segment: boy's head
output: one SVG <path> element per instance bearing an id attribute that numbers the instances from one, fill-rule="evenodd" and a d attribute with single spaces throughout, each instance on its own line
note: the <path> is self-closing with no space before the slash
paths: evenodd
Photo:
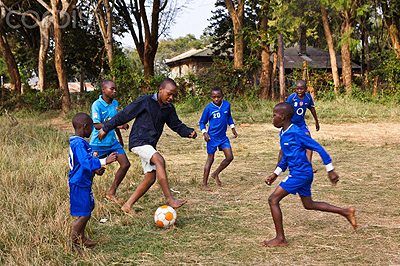
<path id="1" fill-rule="evenodd" d="M 73 126 L 75 130 L 75 135 L 82 137 L 86 137 L 87 139 L 91 135 L 93 127 L 93 122 L 90 116 L 84 113 L 78 113 L 73 117 L 72 122 Z"/>
<path id="2" fill-rule="evenodd" d="M 177 86 L 175 82 L 171 79 L 169 78 L 165 78 L 161 83 L 159 87 L 158 96 L 158 100 L 160 104 L 165 105 L 171 103 L 177 92 Z"/>
<path id="3" fill-rule="evenodd" d="M 103 96 L 105 96 L 111 99 L 114 99 L 116 96 L 116 83 L 111 80 L 104 80 L 101 85 L 101 88 Z"/>
<path id="4" fill-rule="evenodd" d="M 224 96 L 223 93 L 222 89 L 219 87 L 215 87 L 211 89 L 211 93 L 210 94 L 212 101 L 215 105 L 219 106 L 221 105 L 223 96 Z"/>
<path id="5" fill-rule="evenodd" d="M 295 112 L 293 107 L 291 103 L 283 102 L 276 105 L 273 110 L 273 125 L 278 128 L 279 128 L 283 127 L 284 123 L 290 122 Z"/>
<path id="6" fill-rule="evenodd" d="M 296 82 L 296 88 L 295 90 L 298 96 L 298 97 L 303 98 L 305 96 L 306 88 L 306 82 L 304 80 L 300 80 Z"/>

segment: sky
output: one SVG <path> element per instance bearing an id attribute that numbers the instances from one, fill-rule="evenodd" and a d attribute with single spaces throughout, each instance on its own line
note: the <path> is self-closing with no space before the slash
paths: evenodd
<path id="1" fill-rule="evenodd" d="M 203 31 L 209 24 L 208 20 L 212 15 L 211 11 L 215 9 L 215 0 L 191 0 L 187 5 L 187 7 L 180 13 L 176 19 L 176 23 L 172 26 L 170 30 L 169 37 L 174 39 L 180 37 L 186 36 L 188 34 L 193 34 L 197 38 L 199 38 L 203 32 Z M 135 47 L 133 40 L 129 33 L 125 34 L 124 38 L 117 41 L 121 41 L 124 47 Z M 178 0 L 176 1 L 184 3 L 186 0 Z"/>

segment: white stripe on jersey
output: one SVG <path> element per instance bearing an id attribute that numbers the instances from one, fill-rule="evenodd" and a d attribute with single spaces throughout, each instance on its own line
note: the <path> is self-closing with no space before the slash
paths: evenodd
<path id="1" fill-rule="evenodd" d="M 74 167 L 73 162 L 73 153 L 71 147 L 69 147 L 69 166 L 71 171 L 72 171 Z"/>

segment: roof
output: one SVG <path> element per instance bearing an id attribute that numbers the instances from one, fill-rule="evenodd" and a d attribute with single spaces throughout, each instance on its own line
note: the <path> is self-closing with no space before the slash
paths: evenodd
<path id="1" fill-rule="evenodd" d="M 193 57 L 212 57 L 213 54 L 211 49 L 210 48 L 196 49 L 193 48 L 173 57 L 169 59 L 166 59 L 166 64 L 176 62 L 185 59 Z"/>
<path id="2" fill-rule="evenodd" d="M 331 68 L 329 52 L 316 48 L 307 45 L 306 52 L 304 55 L 299 53 L 299 46 L 293 46 L 295 47 L 286 48 L 284 51 L 284 65 L 285 69 L 289 69 L 302 67 L 303 61 L 307 61 L 309 67 L 323 69 Z M 342 62 L 341 55 L 338 54 L 336 55 L 338 68 L 342 68 Z M 361 67 L 352 61 L 352 69 L 360 69 Z"/>

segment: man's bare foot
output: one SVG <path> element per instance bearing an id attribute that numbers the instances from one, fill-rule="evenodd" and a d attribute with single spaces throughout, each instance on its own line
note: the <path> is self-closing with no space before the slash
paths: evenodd
<path id="1" fill-rule="evenodd" d="M 355 211 L 356 211 L 354 207 L 349 207 L 351 208 L 348 208 L 349 213 L 346 215 L 345 216 L 351 224 L 355 230 L 356 228 L 357 230 L 357 224 L 355 215 Z"/>
<path id="2" fill-rule="evenodd" d="M 187 204 L 187 200 L 169 199 L 171 200 L 167 200 L 167 204 L 172 207 L 174 208 L 178 208 L 185 204 L 186 202 Z"/>
<path id="3" fill-rule="evenodd" d="M 217 185 L 220 186 L 222 185 L 222 183 L 219 178 L 217 174 L 215 174 L 215 172 L 211 174 L 211 177 L 214 178 Z"/>
<path id="4" fill-rule="evenodd" d="M 203 185 L 202 184 L 201 189 L 205 191 L 209 191 L 212 192 L 212 191 L 207 185 Z"/>
<path id="5" fill-rule="evenodd" d="M 268 241 L 264 241 L 262 242 L 263 246 L 268 247 L 284 247 L 288 245 L 287 241 L 286 240 L 286 239 L 283 240 L 275 238 L 273 239 L 272 239 Z"/>
<path id="6" fill-rule="evenodd" d="M 122 210 L 123 212 L 133 216 L 137 216 L 137 214 L 131 207 L 123 205 L 121 208 L 121 212 Z"/>
<path id="7" fill-rule="evenodd" d="M 110 194 L 106 194 L 106 199 L 113 201 L 118 204 L 120 205 L 124 202 L 123 201 L 122 199 L 118 199 L 115 195 Z"/>
<path id="8" fill-rule="evenodd" d="M 93 247 L 97 245 L 97 242 L 92 241 L 88 239 L 86 237 L 82 239 L 82 243 L 85 247 L 89 248 Z"/>
<path id="9" fill-rule="evenodd" d="M 79 244 L 74 241 L 71 241 L 71 247 L 72 251 L 76 253 L 81 256 L 83 255 L 82 252 L 82 251 Z"/>

